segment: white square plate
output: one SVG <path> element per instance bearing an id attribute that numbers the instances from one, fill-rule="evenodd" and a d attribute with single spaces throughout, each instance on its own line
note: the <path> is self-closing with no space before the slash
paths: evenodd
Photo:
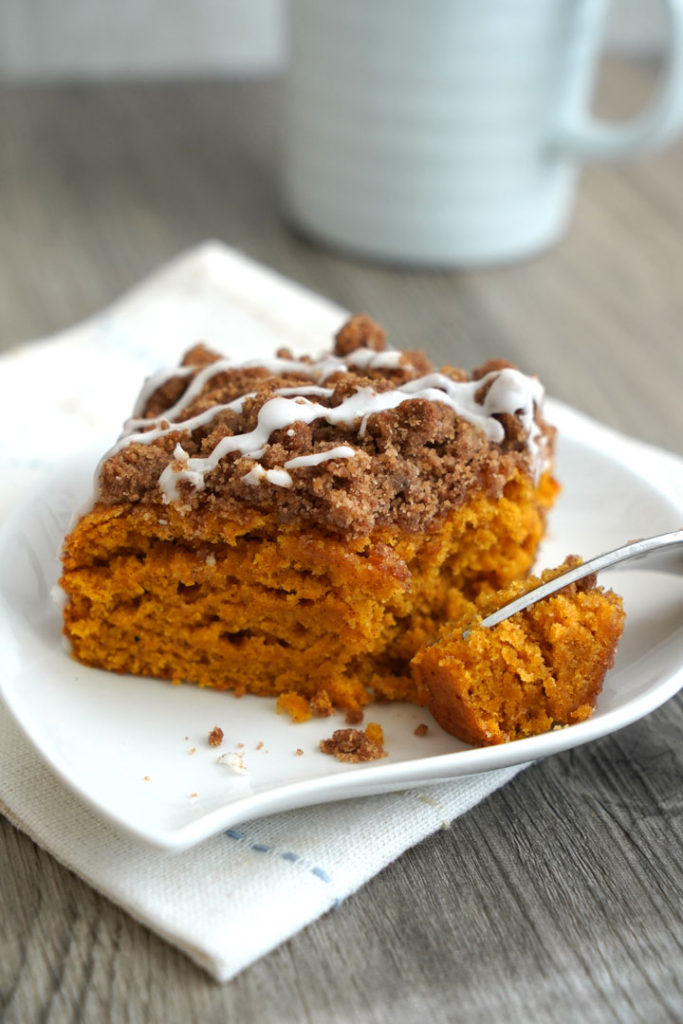
<path id="1" fill-rule="evenodd" d="M 45 445 L 69 449 L 58 437 L 73 428 L 73 401 L 86 411 L 93 387 L 84 375 L 72 381 L 71 412 L 61 413 L 65 395 L 55 399 L 54 423 L 63 425 L 36 449 L 38 488 L 12 511 L 0 534 L 0 694 L 39 754 L 74 792 L 114 825 L 160 848 L 182 849 L 246 819 L 306 804 L 379 793 L 538 759 L 614 731 L 648 713 L 674 694 L 683 682 L 683 579 L 625 570 L 608 578 L 625 598 L 628 619 L 615 668 L 609 674 L 593 718 L 570 728 L 496 747 L 471 748 L 443 732 L 425 711 L 407 704 L 370 707 L 364 719 L 382 723 L 389 757 L 366 765 L 341 764 L 317 750 L 319 740 L 344 724 L 340 716 L 296 725 L 275 713 L 274 700 L 214 692 L 87 669 L 72 660 L 62 645 L 60 614 L 50 594 L 60 573 L 57 554 L 72 515 L 90 492 L 93 469 L 107 439 L 96 450 L 53 465 L 53 478 L 46 476 Z M 177 326 L 180 309 L 210 309 L 221 336 L 215 344 L 225 352 L 239 320 L 240 345 L 248 344 L 250 315 L 267 342 L 291 344 L 293 328 L 259 320 L 259 309 L 272 310 L 268 287 L 293 295 L 291 318 L 310 310 L 309 323 L 338 323 L 341 311 L 251 265 L 237 301 L 231 293 L 242 258 L 213 246 L 184 263 L 185 305 L 177 265 L 117 308 L 60 340 L 62 361 L 90 335 L 90 346 L 101 345 L 100 359 L 91 354 L 90 366 L 108 374 L 108 386 L 123 367 L 128 388 L 131 363 L 150 370 L 170 360 L 142 349 L 143 334 L 173 299 Z M 615 456 L 604 449 L 606 433 L 597 427 L 595 445 L 572 433 L 577 417 L 549 402 L 549 418 L 564 421 L 556 471 L 564 486 L 539 562 L 556 565 L 570 552 L 588 557 L 632 539 L 681 527 L 683 508 L 628 465 L 628 441 Z M 243 776 L 216 762 L 218 753 L 239 752 L 248 771 Z M 218 723 L 226 733 L 220 751 L 208 747 L 207 734 Z M 125 406 L 119 419 L 109 415 L 111 438 L 128 410 Z M 413 729 L 422 721 L 429 724 L 428 735 L 416 738 Z M 220 260 L 231 288 L 220 285 Z M 187 345 L 204 332 L 186 331 Z M 25 366 L 36 373 L 29 348 Z M 101 342 L 103 321 L 107 326 L 107 345 Z"/>

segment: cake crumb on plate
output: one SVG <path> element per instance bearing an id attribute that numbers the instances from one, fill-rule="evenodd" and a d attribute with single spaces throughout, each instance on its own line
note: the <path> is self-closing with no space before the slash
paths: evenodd
<path id="1" fill-rule="evenodd" d="M 301 722 L 309 720 L 313 716 L 313 712 L 310 702 L 306 697 L 291 691 L 287 691 L 279 696 L 276 703 L 276 709 L 278 713 L 286 712 L 294 722 Z"/>
<path id="2" fill-rule="evenodd" d="M 362 709 L 358 708 L 358 709 L 349 710 L 346 712 L 345 719 L 346 724 L 350 726 L 355 726 L 361 724 L 364 717 L 364 713 Z"/>
<path id="3" fill-rule="evenodd" d="M 208 733 L 208 743 L 210 747 L 215 748 L 221 745 L 224 737 L 223 730 L 217 725 Z"/>
<path id="4" fill-rule="evenodd" d="M 383 747 L 383 736 L 381 727 L 375 723 L 369 723 L 366 731 L 350 728 L 336 730 L 331 737 L 320 741 L 319 748 L 322 753 L 333 755 L 338 760 L 342 762 L 355 763 L 364 762 L 385 757 L 387 753 Z"/>

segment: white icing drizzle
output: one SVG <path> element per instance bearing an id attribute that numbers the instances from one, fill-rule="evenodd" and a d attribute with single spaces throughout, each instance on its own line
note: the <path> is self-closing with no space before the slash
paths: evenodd
<path id="1" fill-rule="evenodd" d="M 154 419 L 133 419 L 126 421 L 124 432 L 113 447 L 104 455 L 105 460 L 130 444 L 134 443 L 149 444 L 155 440 L 172 432 L 185 431 L 191 431 L 211 422 L 220 412 L 228 410 L 240 414 L 246 400 L 255 393 L 250 393 L 229 403 L 216 405 L 186 420 L 178 421 L 170 421 L 166 413 Z M 151 429 L 144 430 L 130 429 L 145 425 Z"/>
<path id="2" fill-rule="evenodd" d="M 527 432 L 529 452 L 534 463 L 538 463 L 538 431 L 534 419 L 534 404 L 542 400 L 543 390 L 538 381 L 510 368 L 491 372 L 477 381 L 454 381 L 442 374 L 434 373 L 406 383 L 395 389 L 379 393 L 368 387 L 361 387 L 337 406 L 326 407 L 298 393 L 292 398 L 277 393 L 260 408 L 256 428 L 248 432 L 224 437 L 208 456 L 189 458 L 178 470 L 171 464 L 162 473 L 159 482 L 165 501 L 178 500 L 177 482 L 182 479 L 189 480 L 198 489 L 202 489 L 206 475 L 216 468 L 223 457 L 232 452 L 255 459 L 260 458 L 272 434 L 297 422 L 310 423 L 321 418 L 332 425 L 342 424 L 348 426 L 360 419 L 359 436 L 363 436 L 370 416 L 396 407 L 411 398 L 445 403 L 459 416 L 481 429 L 491 442 L 501 443 L 505 435 L 504 427 L 494 416 L 503 413 L 518 414 Z M 475 394 L 489 384 L 483 403 L 475 401 Z M 248 483 L 256 483 L 267 477 L 250 472 Z M 291 476 L 289 483 L 278 482 L 278 486 L 291 486 Z"/>
<path id="3" fill-rule="evenodd" d="M 493 417 L 498 414 L 517 414 L 527 434 L 527 444 L 533 460 L 538 457 L 538 439 L 542 432 L 534 417 L 535 406 L 541 406 L 544 396 L 544 390 L 539 380 L 528 376 L 513 368 L 505 368 L 499 371 L 493 371 L 480 380 L 466 382 L 454 381 L 441 373 L 433 373 L 414 381 L 410 381 L 401 386 L 401 390 L 409 394 L 419 392 L 413 396 L 438 401 L 438 393 L 426 394 L 434 389 L 442 389 L 452 400 L 451 405 L 456 413 L 484 430 L 489 440 L 499 443 L 504 439 L 505 431 L 501 423 Z M 480 389 L 490 383 L 482 403 L 475 402 L 475 396 Z"/>
<path id="4" fill-rule="evenodd" d="M 276 486 L 290 488 L 294 485 L 291 475 L 283 468 L 266 469 L 258 463 L 247 473 L 242 477 L 243 481 L 252 486 L 259 485 L 263 479 Z"/>
<path id="5" fill-rule="evenodd" d="M 174 461 L 181 464 L 179 468 L 175 468 L 173 461 L 164 469 L 159 479 L 159 485 L 162 492 L 163 500 L 167 503 L 179 500 L 180 496 L 177 484 L 182 480 L 188 480 L 198 491 L 204 488 L 204 474 L 188 467 L 190 460 L 187 453 L 178 442 L 174 450 Z"/>
<path id="6" fill-rule="evenodd" d="M 389 369 L 398 368 L 401 364 L 401 352 L 392 350 L 379 352 L 365 347 L 360 347 L 343 358 L 332 355 L 326 356 L 309 366 L 313 370 L 311 376 L 321 383 L 337 372 L 348 372 L 349 367 L 356 369 Z"/>
<path id="7" fill-rule="evenodd" d="M 348 445 L 341 445 L 331 449 L 296 457 L 285 462 L 285 469 L 290 469 L 308 466 L 315 466 L 329 460 L 354 457 L 356 453 L 355 449 Z"/>
<path id="8" fill-rule="evenodd" d="M 349 427 L 358 422 L 358 436 L 364 437 L 369 416 L 399 407 L 404 401 L 418 399 L 445 404 L 457 415 L 479 428 L 492 443 L 502 443 L 506 432 L 496 416 L 505 413 L 517 415 L 527 435 L 528 450 L 537 478 L 546 461 L 541 430 L 534 418 L 535 407 L 541 404 L 544 392 L 539 381 L 511 368 L 493 371 L 476 381 L 458 381 L 436 371 L 383 392 L 377 392 L 370 386 L 359 387 L 337 406 L 329 407 L 313 399 L 331 397 L 334 392 L 321 384 L 333 374 L 353 369 L 392 368 L 400 366 L 401 352 L 359 348 L 342 359 L 330 354 L 310 363 L 277 357 L 236 363 L 222 358 L 200 369 L 178 400 L 157 417 L 146 419 L 141 416 L 151 395 L 170 379 L 195 373 L 195 367 L 182 367 L 157 372 L 146 381 L 135 406 L 133 417 L 125 423 L 123 434 L 102 462 L 132 443 L 149 444 L 168 433 L 192 431 L 209 423 L 222 411 L 242 412 L 245 401 L 258 393 L 252 392 L 225 404 L 216 405 L 192 417 L 178 421 L 174 420 L 203 390 L 208 381 L 222 372 L 261 367 L 274 375 L 293 372 L 312 378 L 317 383 L 280 388 L 259 409 L 256 427 L 248 432 L 224 437 L 207 456 L 190 457 L 180 444 L 176 445 L 173 460 L 163 471 L 158 481 L 165 503 L 179 501 L 178 483 L 186 480 L 198 491 L 205 487 L 205 479 L 226 455 L 234 452 L 258 461 L 262 457 L 273 433 L 299 422 L 310 424 L 316 420 Z M 252 487 L 264 482 L 289 489 L 294 483 L 288 470 L 317 465 L 332 459 L 353 457 L 357 450 L 345 444 L 327 450 L 291 458 L 282 468 L 266 469 L 257 462 L 242 479 Z M 474 397 L 486 389 L 481 403 Z"/>
<path id="9" fill-rule="evenodd" d="M 264 480 L 276 486 L 291 488 L 293 484 L 292 476 L 286 470 L 307 466 L 315 466 L 329 460 L 341 458 L 349 458 L 355 456 L 356 450 L 348 445 L 341 445 L 328 450 L 296 457 L 284 463 L 284 468 L 266 469 L 257 462 L 247 474 L 242 477 L 244 482 L 251 486 L 257 486 Z"/>
<path id="10" fill-rule="evenodd" d="M 310 363 L 295 359 L 288 359 L 277 357 L 258 359 L 235 363 L 228 359 L 219 359 L 202 368 L 178 400 L 164 412 L 163 418 L 170 420 L 199 395 L 208 381 L 222 372 L 241 369 L 262 368 L 275 375 L 295 372 L 321 383 L 334 373 L 348 371 L 350 367 L 363 369 L 396 368 L 401 365 L 401 351 L 378 351 L 362 347 L 343 358 L 328 354 Z M 141 417 L 148 400 L 157 389 L 174 377 L 184 377 L 194 372 L 195 367 L 180 367 L 173 369 L 163 369 L 147 378 L 135 404 L 132 418 L 125 426 L 156 422 L 142 419 L 139 423 L 135 422 Z"/>
<path id="11" fill-rule="evenodd" d="M 133 417 L 136 418 L 141 416 L 149 399 L 154 393 L 157 390 L 170 380 L 174 378 L 189 376 L 194 371 L 194 367 L 184 367 L 168 368 L 162 369 L 149 376 L 145 381 L 136 401 L 133 411 Z"/>
<path id="12" fill-rule="evenodd" d="M 312 385 L 308 386 L 290 387 L 277 389 L 276 393 L 285 396 L 309 396 L 330 397 L 333 393 L 333 389 L 323 387 L 321 386 Z"/>
<path id="13" fill-rule="evenodd" d="M 384 368 L 398 368 L 401 364 L 401 352 L 396 350 L 387 350 L 378 352 L 364 347 L 360 347 L 346 356 L 346 362 L 350 365 L 357 368 L 369 368 L 373 369 Z"/>
<path id="14" fill-rule="evenodd" d="M 220 359 L 202 368 L 175 403 L 164 411 L 163 418 L 171 420 L 196 397 L 201 393 L 206 382 L 220 373 L 237 367 L 228 359 Z M 143 411 L 147 400 L 153 392 L 148 390 L 148 383 L 147 381 L 135 406 L 133 416 L 138 418 Z M 194 371 L 195 367 L 182 367 L 179 375 L 186 376 Z M 171 372 L 170 377 L 175 376 Z M 143 400 L 146 391 L 146 396 Z"/>

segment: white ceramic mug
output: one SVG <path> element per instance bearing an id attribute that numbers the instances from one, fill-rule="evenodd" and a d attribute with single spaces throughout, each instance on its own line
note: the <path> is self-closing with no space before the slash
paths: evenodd
<path id="1" fill-rule="evenodd" d="M 369 257 L 415 265 L 453 267 L 489 264 L 530 256 L 558 240 L 566 227 L 574 195 L 577 165 L 584 160 L 624 158 L 669 142 L 683 121 L 683 0 L 665 0 L 670 28 L 657 97 L 643 114 L 628 123 L 604 124 L 593 120 L 589 112 L 606 8 L 606 0 L 291 0 L 291 58 L 287 86 L 284 197 L 291 217 L 307 234 L 338 248 Z"/>

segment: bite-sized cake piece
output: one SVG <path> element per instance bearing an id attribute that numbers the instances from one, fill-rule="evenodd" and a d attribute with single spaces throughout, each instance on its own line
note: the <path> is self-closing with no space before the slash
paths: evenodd
<path id="1" fill-rule="evenodd" d="M 501 362 L 490 363 L 470 374 L 447 366 L 436 373 L 422 353 L 387 350 L 383 330 L 365 316 L 356 316 L 338 332 L 333 351 L 315 359 L 282 350 L 273 358 L 234 363 L 199 345 L 189 351 L 180 366 L 149 378 L 121 437 L 99 466 L 94 503 L 64 542 L 62 585 L 68 596 L 63 623 L 75 657 L 88 665 L 261 695 L 298 694 L 320 705 L 357 710 L 378 693 L 387 699 L 418 699 L 409 661 L 462 599 L 526 575 L 531 566 L 557 488 L 551 476 L 553 432 L 542 419 L 540 382 Z"/>
<path id="2" fill-rule="evenodd" d="M 615 651 L 623 629 L 624 613 L 620 596 L 597 586 L 594 575 L 568 586 L 493 627 L 479 626 L 481 619 L 540 584 L 554 578 L 581 561 L 570 557 L 564 565 L 487 595 L 463 610 L 439 640 L 421 650 L 412 662 L 423 699 L 441 727 L 470 744 L 498 744 L 585 720 L 592 713 L 606 673 L 613 664 Z"/>

